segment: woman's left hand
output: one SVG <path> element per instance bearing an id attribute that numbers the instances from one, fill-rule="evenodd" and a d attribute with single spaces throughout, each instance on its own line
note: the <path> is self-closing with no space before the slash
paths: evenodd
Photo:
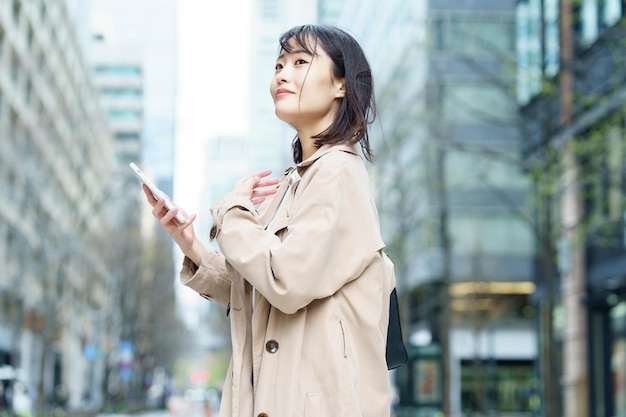
<path id="1" fill-rule="evenodd" d="M 275 194 L 278 189 L 274 186 L 279 183 L 279 179 L 273 178 L 266 178 L 271 174 L 271 170 L 265 170 L 251 174 L 237 181 L 233 189 L 233 192 L 238 193 L 250 199 L 252 203 L 256 205 L 262 203 L 266 197 Z"/>

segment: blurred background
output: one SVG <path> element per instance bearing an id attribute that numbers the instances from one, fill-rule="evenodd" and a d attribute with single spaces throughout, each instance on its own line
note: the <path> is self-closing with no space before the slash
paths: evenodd
<path id="1" fill-rule="evenodd" d="M 290 164 L 290 142 L 295 132 L 275 118 L 269 87 L 278 50 L 277 37 L 296 23 L 327 23 L 346 29 L 361 43 L 373 69 L 379 115 L 371 130 L 377 162 L 370 166 L 388 252 L 396 266 L 404 333 L 410 355 L 409 364 L 390 373 L 396 416 L 610 417 L 626 415 L 626 87 L 626 38 L 623 0 L 235 0 L 0 0 L 0 416 L 87 416 L 120 414 L 216 416 L 230 352 L 226 310 L 197 296 L 176 280 L 182 256 L 155 221 L 128 163 L 134 161 L 189 213 L 199 213 L 196 230 L 208 244 L 211 205 L 242 175 L 270 167 L 278 177 Z"/>

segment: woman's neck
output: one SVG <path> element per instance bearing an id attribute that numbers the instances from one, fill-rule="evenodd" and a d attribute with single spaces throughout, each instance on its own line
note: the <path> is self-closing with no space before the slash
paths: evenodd
<path id="1" fill-rule="evenodd" d="M 310 135 L 303 135 L 298 131 L 298 136 L 302 149 L 302 159 L 303 161 L 307 159 L 314 154 L 317 149 L 315 142 L 317 141 Z"/>

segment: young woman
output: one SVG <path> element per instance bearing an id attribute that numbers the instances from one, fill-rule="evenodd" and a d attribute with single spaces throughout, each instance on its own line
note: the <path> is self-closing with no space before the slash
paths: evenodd
<path id="1" fill-rule="evenodd" d="M 194 214 L 181 226 L 174 218 L 179 209 L 166 210 L 163 199 L 157 202 L 144 187 L 154 214 L 175 240 L 186 256 L 180 278 L 181 282 L 206 297 L 229 307 L 233 353 L 222 399 L 221 416 L 264 417 L 382 417 L 390 414 L 390 393 L 385 351 L 390 292 L 395 284 L 393 274 L 388 273 L 377 213 L 363 159 L 371 160 L 372 154 L 368 140 L 367 125 L 373 118 L 373 86 L 369 65 L 359 45 L 350 35 L 334 27 L 308 25 L 293 28 L 281 36 L 279 54 L 270 88 L 277 116 L 297 130 L 292 151 L 300 179 L 293 182 L 267 230 L 261 220 L 271 198 L 257 209 L 256 205 L 275 193 L 277 180 L 268 179 L 269 170 L 243 177 L 212 209 L 214 222 L 210 237 L 217 239 L 221 253 L 206 248 L 193 233 Z"/>

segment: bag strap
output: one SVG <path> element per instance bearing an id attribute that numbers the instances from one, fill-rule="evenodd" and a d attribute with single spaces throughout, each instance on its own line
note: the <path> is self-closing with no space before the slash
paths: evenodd
<path id="1" fill-rule="evenodd" d="M 278 189 L 276 193 L 266 209 L 261 216 L 260 222 L 264 228 L 267 228 L 270 222 L 276 213 L 278 207 L 284 198 L 287 190 L 289 188 L 291 176 L 295 169 L 294 167 L 290 167 L 285 170 L 284 175 L 277 187 Z"/>

